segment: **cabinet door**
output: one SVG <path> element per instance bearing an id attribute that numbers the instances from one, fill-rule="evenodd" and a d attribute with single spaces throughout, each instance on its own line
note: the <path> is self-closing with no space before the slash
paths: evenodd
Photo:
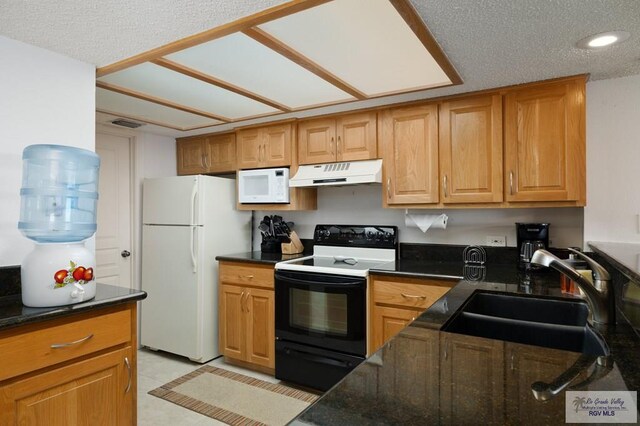
<path id="1" fill-rule="evenodd" d="M 508 419 L 527 419 L 535 417 L 538 424 L 552 424 L 559 419 L 563 419 L 565 414 L 565 399 L 563 394 L 544 402 L 535 399 L 530 386 L 536 382 L 552 383 L 576 361 L 580 355 L 551 349 L 516 344 L 507 342 L 505 346 L 506 404 Z M 583 372 L 581 378 L 577 379 L 572 383 L 579 383 L 582 379 L 586 379 L 587 373 Z"/>
<path id="2" fill-rule="evenodd" d="M 334 162 L 336 161 L 336 121 L 333 117 L 326 119 L 322 119 L 303 121 L 298 124 L 298 142 L 299 164 L 312 164 Z"/>
<path id="3" fill-rule="evenodd" d="M 377 158 L 377 116 L 375 112 L 371 112 L 338 117 L 336 122 L 337 152 L 337 161 L 352 161 L 373 159 Z"/>
<path id="4" fill-rule="evenodd" d="M 274 167 L 291 166 L 292 124 L 281 125 L 266 127 L 261 130 L 263 134 L 263 142 L 262 167 Z"/>
<path id="5" fill-rule="evenodd" d="M 383 205 L 404 204 L 424 204 L 437 203 L 439 199 L 438 188 L 438 118 L 437 105 L 431 104 L 415 107 L 385 110 L 382 114 L 381 133 L 383 152 L 384 181 L 383 186 Z"/>
<path id="6" fill-rule="evenodd" d="M 241 360 L 246 360 L 246 338 L 244 317 L 245 305 L 245 298 L 248 292 L 245 288 L 223 284 L 220 287 L 219 310 L 219 345 L 221 353 L 225 356 Z"/>
<path id="7" fill-rule="evenodd" d="M 505 98 L 505 174 L 506 200 L 510 202 L 527 201 L 584 201 L 586 184 L 585 135 L 585 100 L 583 79 L 517 90 L 507 94 Z"/>
<path id="8" fill-rule="evenodd" d="M 0 387 L 0 424 L 22 424 L 56 426 L 77 425 L 128 425 L 135 424 L 134 410 L 135 378 L 135 371 L 132 359 L 132 349 L 128 347 L 40 374 Z M 125 357 L 130 364 L 128 369 Z"/>
<path id="9" fill-rule="evenodd" d="M 440 333 L 440 352 L 441 390 L 440 399 L 442 424 L 476 424 L 480 418 L 487 424 L 504 424 L 504 342 L 496 340 L 479 338 L 449 333 Z M 472 395 L 482 395 L 476 398 Z"/>
<path id="10" fill-rule="evenodd" d="M 439 116 L 440 160 L 443 203 L 478 203 L 499 202 L 503 201 L 502 142 L 502 103 L 500 94 L 485 96 L 441 103 Z"/>
<path id="11" fill-rule="evenodd" d="M 402 330 L 421 313 L 419 311 L 408 309 L 401 309 L 375 305 L 373 308 L 373 315 L 371 329 L 371 343 L 369 349 L 369 353 L 373 353 L 389 340 Z"/>
<path id="12" fill-rule="evenodd" d="M 263 145 L 262 135 L 259 129 L 255 128 L 253 129 L 239 130 L 237 133 L 237 167 L 240 169 L 249 169 L 261 167 L 260 162 L 262 157 Z"/>
<path id="13" fill-rule="evenodd" d="M 232 172 L 236 170 L 236 141 L 235 134 L 224 134 L 226 135 L 213 136 L 208 139 L 208 154 L 207 159 L 208 173 L 219 173 Z"/>
<path id="14" fill-rule="evenodd" d="M 195 139 L 181 140 L 177 140 L 177 175 L 192 175 L 206 173 L 207 169 L 205 164 L 205 160 L 207 148 L 207 138 L 193 138 Z"/>
<path id="15" fill-rule="evenodd" d="M 248 294 L 246 302 L 247 336 L 247 361 L 251 363 L 271 368 L 275 368 L 275 361 L 274 357 L 275 349 L 275 325 L 274 302 L 274 292 L 270 290 L 254 289 L 247 289 Z"/>

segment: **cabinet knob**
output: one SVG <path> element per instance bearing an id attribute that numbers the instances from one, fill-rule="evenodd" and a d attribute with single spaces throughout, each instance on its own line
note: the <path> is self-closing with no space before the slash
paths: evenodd
<path id="1" fill-rule="evenodd" d="M 130 256 L 132 254 L 127 250 L 123 250 L 121 253 L 121 257 L 126 258 Z"/>

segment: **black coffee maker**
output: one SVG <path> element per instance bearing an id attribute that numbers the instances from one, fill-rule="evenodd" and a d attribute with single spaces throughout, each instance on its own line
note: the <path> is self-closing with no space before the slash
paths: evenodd
<path id="1" fill-rule="evenodd" d="M 547 249 L 549 245 L 549 228 L 550 224 L 546 223 L 516 223 L 517 237 L 517 245 L 519 252 L 519 261 L 518 265 L 520 269 L 529 270 L 534 270 L 541 269 L 541 266 L 531 264 L 531 258 L 536 250 L 541 249 Z"/>

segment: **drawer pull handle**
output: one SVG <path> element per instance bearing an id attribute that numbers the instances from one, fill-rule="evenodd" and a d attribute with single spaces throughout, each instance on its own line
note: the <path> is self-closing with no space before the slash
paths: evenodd
<path id="1" fill-rule="evenodd" d="M 127 367 L 128 375 L 128 382 L 125 390 L 125 394 L 129 392 L 131 387 L 132 379 L 132 371 L 129 359 L 127 358 L 129 357 L 125 357 L 124 360 L 125 366 Z"/>
<path id="2" fill-rule="evenodd" d="M 50 347 L 53 349 L 59 349 L 69 347 L 78 344 L 82 343 L 90 339 L 94 336 L 93 333 L 92 333 L 87 336 L 78 340 L 72 342 L 57 344 L 52 344 Z"/>
<path id="3" fill-rule="evenodd" d="M 424 296 L 411 295 L 403 293 L 401 293 L 402 296 L 406 298 L 414 299 L 418 299 L 422 300 L 426 299 L 427 296 L 422 295 Z"/>
<path id="4" fill-rule="evenodd" d="M 249 280 L 254 278 L 254 275 L 243 275 L 245 276 L 240 276 L 241 279 L 247 279 Z"/>

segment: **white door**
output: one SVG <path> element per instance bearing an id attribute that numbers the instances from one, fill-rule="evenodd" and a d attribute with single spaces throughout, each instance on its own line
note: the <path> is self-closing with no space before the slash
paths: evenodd
<path id="1" fill-rule="evenodd" d="M 200 322 L 199 324 L 201 298 L 198 279 L 198 269 L 194 268 L 194 257 L 197 258 L 198 229 L 202 227 L 182 226 L 165 226 L 143 225 L 142 248 L 142 290 L 147 291 L 147 298 L 141 303 L 141 326 L 140 341 L 142 345 L 197 359 L 201 357 Z"/>
<path id="2" fill-rule="evenodd" d="M 98 282 L 130 288 L 133 264 L 131 254 L 132 242 L 131 227 L 132 207 L 131 202 L 130 149 L 130 139 L 127 137 L 96 133 L 96 151 L 101 158 L 99 181 L 99 194 L 96 239 L 96 266 L 95 275 Z"/>

